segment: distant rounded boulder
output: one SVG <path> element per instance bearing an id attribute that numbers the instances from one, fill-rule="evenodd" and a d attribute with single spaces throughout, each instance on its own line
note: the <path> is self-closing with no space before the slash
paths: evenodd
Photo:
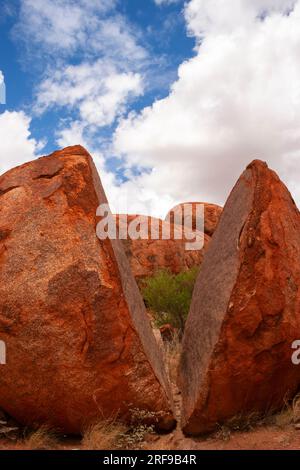
<path id="1" fill-rule="evenodd" d="M 140 233 L 140 238 L 132 239 L 129 233 L 122 241 L 133 273 L 137 281 L 153 275 L 159 270 L 166 269 L 175 274 L 201 265 L 205 251 L 208 247 L 210 241 L 210 237 L 200 232 L 187 229 L 184 233 L 182 226 L 178 226 L 156 218 L 140 215 L 119 215 L 115 215 L 118 230 L 122 228 L 123 234 L 128 233 L 128 228 L 131 222 L 135 222 Z"/>
<path id="2" fill-rule="evenodd" d="M 165 220 L 166 220 L 173 224 L 180 224 L 187 223 L 188 227 L 194 230 L 203 225 L 203 229 L 205 234 L 211 237 L 215 231 L 223 209 L 220 206 L 213 204 L 201 202 L 186 202 L 178 205 L 171 209 L 167 215 Z M 204 212 L 204 220 L 198 220 L 197 208 L 200 206 L 203 206 Z"/>
<path id="3" fill-rule="evenodd" d="M 300 223 L 299 212 L 288 190 L 275 173 L 269 169 L 265 163 L 256 160 L 250 164 L 240 178 L 229 196 L 217 228 L 203 262 L 195 287 L 190 312 L 186 323 L 180 368 L 180 381 L 182 392 L 182 426 L 185 433 L 195 435 L 211 431 L 217 426 L 236 416 L 246 417 L 253 413 L 264 413 L 281 409 L 287 399 L 292 398 L 300 388 L 300 367 L 292 363 L 292 343 L 299 338 L 300 330 Z"/>

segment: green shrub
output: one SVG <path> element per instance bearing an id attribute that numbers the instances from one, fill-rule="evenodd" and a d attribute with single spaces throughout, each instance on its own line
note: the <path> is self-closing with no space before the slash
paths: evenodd
<path id="1" fill-rule="evenodd" d="M 199 268 L 195 267 L 187 271 L 182 272 L 176 275 L 173 274 L 167 270 L 160 270 L 153 276 L 146 279 L 142 288 L 143 295 L 146 305 L 155 313 L 155 322 L 158 327 L 168 323 L 183 332 L 186 319 L 189 311 L 195 282 L 198 274 Z"/>

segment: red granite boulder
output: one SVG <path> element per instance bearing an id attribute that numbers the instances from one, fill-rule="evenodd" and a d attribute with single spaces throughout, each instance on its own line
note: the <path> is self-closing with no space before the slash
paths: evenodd
<path id="1" fill-rule="evenodd" d="M 165 219 L 171 223 L 179 224 L 183 224 L 183 221 L 186 220 L 186 222 L 191 229 L 196 229 L 202 225 L 205 234 L 211 237 L 215 231 L 223 209 L 218 205 L 201 202 L 190 202 L 186 203 L 183 203 L 176 206 L 170 210 Z M 204 221 L 200 220 L 201 212 L 198 215 L 197 208 L 203 204 L 204 212 Z"/>
<path id="2" fill-rule="evenodd" d="M 125 220 L 124 215 L 115 215 L 118 229 L 122 228 L 124 234 L 132 221 L 140 221 L 140 227 L 136 229 L 142 234 L 140 239 L 132 239 L 129 235 L 122 241 L 133 273 L 137 281 L 153 275 L 157 271 L 163 269 L 167 269 L 174 274 L 190 269 L 196 266 L 200 266 L 202 262 L 204 254 L 210 242 L 210 237 L 195 230 L 189 230 L 183 231 L 182 226 L 174 225 L 162 220 L 151 217 L 136 215 L 127 215 Z M 163 239 L 163 232 L 165 237 L 169 233 L 170 235 L 169 239 Z M 198 242 L 195 240 L 198 236 Z"/>
<path id="3" fill-rule="evenodd" d="M 180 379 L 183 400 L 182 411 L 182 426 L 185 433 L 195 435 L 213 430 L 216 426 L 235 416 L 280 409 L 287 399 L 294 396 L 300 385 L 300 367 L 292 364 L 292 342 L 299 338 L 300 328 L 300 220 L 298 210 L 288 190 L 273 171 L 269 170 L 266 164 L 260 161 L 254 161 L 249 165 L 236 184 L 226 204 L 218 226 L 205 257 L 196 283 L 191 307 L 185 330 L 180 370 Z"/>
<path id="4" fill-rule="evenodd" d="M 106 203 L 106 198 L 91 157 L 81 146 L 67 148 L 14 169 L 0 177 L 0 337 L 7 345 L 7 364 L 0 367 L 0 408 L 25 425 L 45 424 L 69 433 L 78 433 L 95 420 L 119 416 L 123 420 L 129 420 L 133 408 L 149 411 L 161 429 L 170 429 L 174 425 L 171 394 L 162 358 L 151 329 L 142 300 L 121 243 L 116 240 L 100 241 L 96 235 L 96 209 L 100 203 Z"/>

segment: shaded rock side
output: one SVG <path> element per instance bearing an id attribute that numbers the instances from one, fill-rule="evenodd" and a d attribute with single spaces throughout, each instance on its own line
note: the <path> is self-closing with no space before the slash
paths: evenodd
<path id="1" fill-rule="evenodd" d="M 171 394 L 162 358 L 151 329 L 142 300 L 121 243 L 117 241 L 100 241 L 96 235 L 96 210 L 99 204 L 107 202 L 99 177 L 89 154 L 80 146 L 70 147 L 16 168 L 0 177 L 0 337 L 7 345 L 7 365 L 1 366 L 0 381 L 0 407 L 20 422 L 29 425 L 45 423 L 66 433 L 81 433 L 86 426 L 99 419 L 117 417 L 129 421 L 132 409 L 148 410 L 161 429 L 170 429 L 174 425 Z"/>
<path id="2" fill-rule="evenodd" d="M 273 171 L 269 170 L 266 164 L 260 161 L 254 161 L 247 168 L 230 194 L 219 223 L 203 262 L 195 287 L 190 311 L 185 330 L 180 368 L 180 380 L 183 398 L 182 413 L 182 426 L 185 433 L 195 435 L 213 430 L 217 423 L 223 423 L 235 416 L 245 416 L 249 413 L 274 410 L 282 407 L 285 400 L 294 395 L 300 384 L 300 367 L 292 364 L 292 342 L 299 338 L 300 326 L 299 287 L 300 281 L 300 225 L 299 212 L 288 190 Z"/>

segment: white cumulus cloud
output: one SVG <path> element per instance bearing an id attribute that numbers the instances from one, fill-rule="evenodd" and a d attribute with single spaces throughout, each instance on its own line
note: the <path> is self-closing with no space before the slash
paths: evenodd
<path id="1" fill-rule="evenodd" d="M 185 15 L 189 32 L 198 38 L 208 33 L 214 33 L 219 34 L 223 32 L 229 33 L 234 29 L 239 29 L 243 27 L 247 27 L 251 28 L 254 20 L 261 16 L 276 13 L 289 13 L 294 6 L 297 0 L 193 0 L 186 4 Z"/>
<path id="2" fill-rule="evenodd" d="M 120 57 L 123 53 L 128 60 L 140 60 L 146 57 L 146 52 L 137 42 L 135 32 L 124 16 L 115 12 L 116 0 L 103 0 L 99 1 L 89 0 L 20 0 L 20 9 L 19 20 L 14 29 L 16 37 L 21 41 L 25 41 L 27 49 L 31 49 L 35 55 L 40 51 L 50 55 L 55 59 L 61 56 L 69 56 L 75 53 L 93 54 L 100 53 L 106 56 Z"/>
<path id="3" fill-rule="evenodd" d="M 93 125 L 100 127 L 112 124 L 115 119 L 125 110 L 125 104 L 132 98 L 140 95 L 143 90 L 141 74 L 130 72 L 118 71 L 115 65 L 109 62 L 102 60 L 98 60 L 93 63 L 84 63 L 75 66 L 69 65 L 61 70 L 57 70 L 51 74 L 39 85 L 37 95 L 37 111 L 42 112 L 49 108 L 54 106 L 59 107 L 65 106 L 79 111 L 80 117 L 86 125 Z"/>
<path id="4" fill-rule="evenodd" d="M 25 46 L 25 51 L 38 56 L 37 64 L 46 64 L 35 88 L 35 104 L 33 108 L 36 117 L 54 108 L 58 115 L 58 127 L 67 126 L 62 132 L 66 134 L 79 124 L 82 134 L 87 127 L 89 133 L 95 132 L 103 127 L 114 125 L 115 121 L 125 112 L 132 101 L 143 93 L 144 77 L 141 71 L 149 55 L 142 45 L 140 32 L 130 24 L 125 15 L 119 13 L 116 7 L 118 0 L 103 0 L 95 2 L 94 0 L 20 0 L 19 18 L 14 30 L 15 37 Z"/>
<path id="5" fill-rule="evenodd" d="M 257 0 L 191 0 L 186 6 L 185 13 L 188 29 L 200 40 L 193 58 L 184 62 L 179 68 L 177 81 L 173 84 L 169 96 L 155 102 L 138 114 L 132 114 L 121 122 L 115 134 L 115 151 L 126 159 L 128 168 L 136 166 L 149 168 L 147 172 L 135 178 L 136 184 L 152 191 L 158 196 L 178 202 L 192 199 L 223 203 L 239 174 L 252 159 L 259 158 L 265 160 L 278 172 L 300 203 L 300 191 L 298 182 L 300 173 L 300 2 Z"/>
<path id="6" fill-rule="evenodd" d="M 11 168 L 33 159 L 36 157 L 40 149 L 40 144 L 31 136 L 30 129 L 30 119 L 24 112 L 12 112 L 6 111 L 0 115 L 0 175 Z"/>

